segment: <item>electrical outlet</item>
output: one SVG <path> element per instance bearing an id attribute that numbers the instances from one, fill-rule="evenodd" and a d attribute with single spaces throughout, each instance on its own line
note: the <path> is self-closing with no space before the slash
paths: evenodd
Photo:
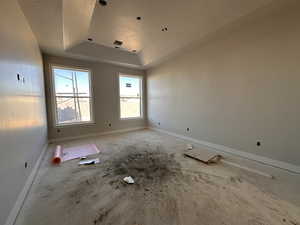
<path id="1" fill-rule="evenodd" d="M 186 131 L 190 132 L 190 128 L 186 128 Z"/>

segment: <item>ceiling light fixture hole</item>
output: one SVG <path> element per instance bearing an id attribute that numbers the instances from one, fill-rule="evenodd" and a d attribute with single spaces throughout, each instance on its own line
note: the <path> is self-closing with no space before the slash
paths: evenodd
<path id="1" fill-rule="evenodd" d="M 106 6 L 108 2 L 108 0 L 99 0 L 99 4 L 103 6 Z"/>
<path id="2" fill-rule="evenodd" d="M 124 43 L 122 41 L 116 40 L 115 40 L 113 44 L 119 46 L 120 46 Z"/>

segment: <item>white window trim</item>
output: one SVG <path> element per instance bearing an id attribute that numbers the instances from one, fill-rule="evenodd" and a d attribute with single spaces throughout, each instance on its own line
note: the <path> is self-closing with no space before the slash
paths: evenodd
<path id="1" fill-rule="evenodd" d="M 144 118 L 144 98 L 143 89 L 144 91 L 143 82 L 144 84 L 143 76 L 139 75 L 133 75 L 129 74 L 119 73 L 117 78 L 118 80 L 118 108 L 119 120 L 123 121 L 130 120 L 143 120 Z M 139 78 L 140 80 L 140 111 L 141 115 L 139 117 L 135 117 L 121 118 L 121 110 L 120 97 L 121 99 L 120 92 L 120 77 L 123 77 L 121 76 L 128 77 Z"/>
<path id="2" fill-rule="evenodd" d="M 93 125 L 95 124 L 94 113 L 94 101 L 93 88 L 92 83 L 93 77 L 91 69 L 87 68 L 71 66 L 68 66 L 56 64 L 50 64 L 50 72 L 51 80 L 50 78 L 51 94 L 51 98 L 52 102 L 51 105 L 51 109 L 54 126 L 55 127 L 61 127 L 76 126 Z M 90 98 L 90 106 L 91 120 L 89 121 L 78 122 L 62 123 L 58 123 L 57 112 L 57 108 L 55 90 L 55 83 L 53 71 L 54 68 L 66 69 L 78 71 L 84 71 L 84 72 L 88 71 L 89 75 Z"/>

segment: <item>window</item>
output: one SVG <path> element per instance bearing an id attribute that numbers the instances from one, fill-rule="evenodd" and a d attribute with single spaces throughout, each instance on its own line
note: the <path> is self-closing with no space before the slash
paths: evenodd
<path id="1" fill-rule="evenodd" d="M 92 123 L 92 105 L 91 80 L 90 70 L 73 69 L 58 67 L 53 66 L 52 69 L 53 82 L 54 86 L 55 116 L 56 120 L 56 125 L 78 124 L 85 123 Z"/>
<path id="2" fill-rule="evenodd" d="M 120 104 L 120 119 L 138 118 L 142 117 L 142 79 L 141 77 L 126 75 L 120 75 L 119 78 L 119 82 Z"/>

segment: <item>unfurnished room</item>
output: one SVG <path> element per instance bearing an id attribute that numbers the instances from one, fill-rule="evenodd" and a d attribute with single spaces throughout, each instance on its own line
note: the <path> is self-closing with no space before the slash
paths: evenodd
<path id="1" fill-rule="evenodd" d="M 0 0 L 0 224 L 5 225 L 300 225 L 300 0 L 91 0 Z"/>

